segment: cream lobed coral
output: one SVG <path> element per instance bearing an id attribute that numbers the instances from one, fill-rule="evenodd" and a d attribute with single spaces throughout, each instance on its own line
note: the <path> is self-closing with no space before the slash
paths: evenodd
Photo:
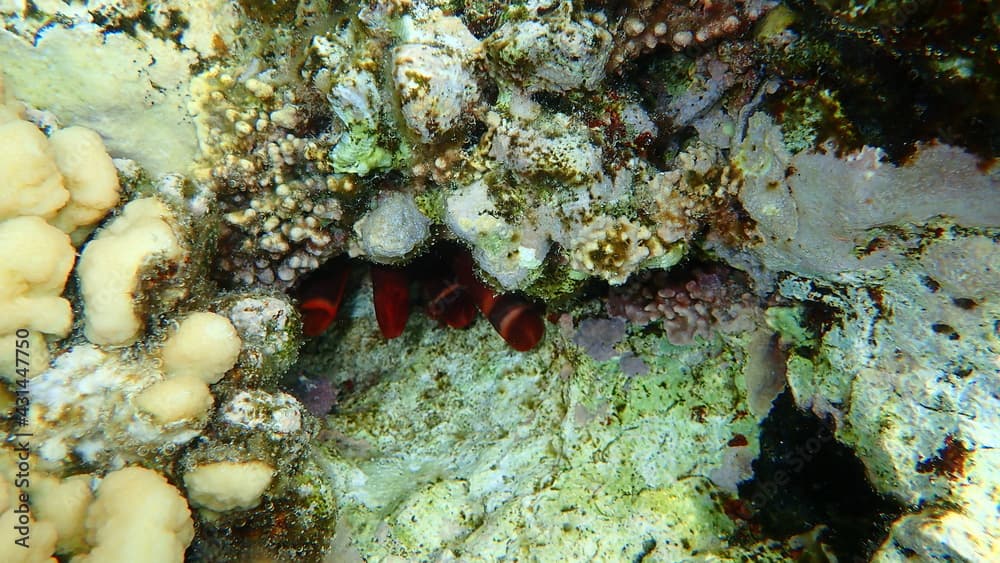
<path id="1" fill-rule="evenodd" d="M 11 335 L 20 327 L 44 333 L 65 336 L 71 327 L 72 315 L 69 302 L 60 296 L 74 261 L 75 253 L 67 235 L 35 215 L 10 219 L 0 222 L 0 252 L 5 258 L 0 270 L 0 335 Z"/>
<path id="2" fill-rule="evenodd" d="M 195 312 L 183 319 L 175 331 L 162 346 L 161 353 L 165 372 L 171 377 L 186 375 L 198 377 L 208 384 L 217 383 L 235 364 L 242 348 L 242 342 L 236 330 L 228 318 L 212 312 Z"/>
<path id="3" fill-rule="evenodd" d="M 156 472 L 140 467 L 130 467 L 112 472 L 104 477 L 97 489 L 96 499 L 87 511 L 87 540 L 93 547 L 89 552 L 75 559 L 83 562 L 123 563 L 141 558 L 145 561 L 166 563 L 182 561 L 185 550 L 194 536 L 194 528 L 187 502 L 178 490 Z"/>
<path id="4" fill-rule="evenodd" d="M 184 481 L 190 500 L 194 505 L 219 512 L 234 510 L 245 510 L 253 508 L 259 504 L 261 496 L 271 483 L 275 470 L 265 463 L 255 461 L 238 463 L 228 462 L 220 462 L 197 466 L 185 474 Z"/>
<path id="5" fill-rule="evenodd" d="M 5 178 L 0 206 L 0 220 L 22 215 L 32 215 L 50 219 L 69 199 L 69 192 L 64 188 L 53 150 L 44 134 L 28 121 L 14 120 L 0 126 L 0 168 L 4 173 Z"/>
<path id="6" fill-rule="evenodd" d="M 15 487 L 15 478 L 0 474 L 0 527 L 0 557 L 12 563 L 51 563 L 57 539 L 56 525 L 47 521 L 38 521 L 37 509 L 32 513 L 28 513 L 28 504 L 21 501 L 19 489 Z M 17 530 L 17 526 L 23 526 L 32 533 L 30 539 L 24 541 L 26 545 L 22 546 L 14 542 L 24 536 Z"/>
<path id="7" fill-rule="evenodd" d="M 35 350 L 28 361 L 27 374 L 36 375 L 48 361 L 47 345 L 42 335 L 67 336 L 73 320 L 70 304 L 61 294 L 76 258 L 73 244 L 117 202 L 119 191 L 117 173 L 101 140 L 94 132 L 77 126 L 58 130 L 48 138 L 33 124 L 23 119 L 24 109 L 6 89 L 0 75 L 0 146 L 0 212 L 0 255 L 4 258 L 0 273 L 0 349 L 10 352 L 0 359 L 1 377 L 11 378 L 21 365 L 15 365 L 15 330 L 24 329 L 30 331 L 22 339 Z"/>
<path id="8" fill-rule="evenodd" d="M 143 298 L 142 276 L 151 271 L 167 271 L 178 268 L 188 252 L 178 239 L 176 219 L 168 206 L 158 199 L 150 197 L 133 201 L 84 248 L 77 269 L 85 311 L 86 326 L 85 331 L 88 340 L 95 343 L 120 345 L 132 343 L 138 338 L 146 323 L 135 302 Z"/>
<path id="9" fill-rule="evenodd" d="M 119 203 L 120 189 L 117 171 L 99 135 L 94 131 L 81 127 L 69 127 L 54 132 L 49 140 L 54 150 L 56 163 L 63 176 L 65 186 L 71 198 L 52 220 L 53 225 L 74 236 L 74 242 L 78 244 L 82 241 L 83 232 L 74 232 L 83 227 L 93 226 L 103 218 L 109 210 Z"/>
<path id="10" fill-rule="evenodd" d="M 190 375 L 181 375 L 157 382 L 138 393 L 133 400 L 138 410 L 151 416 L 154 422 L 163 425 L 167 425 L 192 419 L 202 419 L 209 413 L 214 401 L 208 386 L 201 378 Z"/>

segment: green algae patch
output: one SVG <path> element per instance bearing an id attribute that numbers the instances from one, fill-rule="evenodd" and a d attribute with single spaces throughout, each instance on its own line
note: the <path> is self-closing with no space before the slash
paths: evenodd
<path id="1" fill-rule="evenodd" d="M 330 161 L 335 172 L 365 175 L 372 171 L 386 169 L 393 165 L 393 157 L 391 153 L 378 145 L 375 133 L 355 125 L 337 144 L 330 152 Z"/>
<path id="2" fill-rule="evenodd" d="M 403 337 L 385 343 L 377 336 L 369 305 L 360 305 L 346 328 L 305 348 L 299 369 L 330 374 L 341 387 L 364 390 L 347 394 L 327 421 L 327 468 L 333 480 L 340 518 L 338 533 L 362 557 L 376 559 L 392 556 L 427 560 L 447 552 L 471 561 L 552 556 L 574 560 L 651 553 L 670 561 L 720 549 L 735 526 L 716 501 L 730 491 L 717 485 L 737 449 L 756 453 L 756 420 L 747 414 L 741 375 L 742 352 L 723 339 L 675 348 L 658 335 L 634 335 L 621 344 L 650 366 L 643 376 L 626 376 L 615 361 L 593 362 L 551 326 L 542 346 L 527 354 L 511 351 L 482 318 L 466 331 L 439 329 L 422 316 L 413 316 Z M 736 449 L 729 444 L 735 435 L 747 436 L 749 443 Z"/>

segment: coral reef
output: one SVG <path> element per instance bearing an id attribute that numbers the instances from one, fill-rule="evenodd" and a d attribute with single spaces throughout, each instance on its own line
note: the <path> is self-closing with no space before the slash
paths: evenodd
<path id="1" fill-rule="evenodd" d="M 979 290 L 986 278 L 996 280 L 996 270 L 984 269 L 964 277 L 969 285 L 949 283 L 946 290 L 934 277 L 944 270 L 963 269 L 973 262 L 983 240 L 953 226 L 936 226 L 926 240 L 925 247 L 884 272 L 885 278 L 867 286 L 860 281 L 838 286 L 816 280 L 789 278 L 780 285 L 781 294 L 830 307 L 840 312 L 821 336 L 817 354 L 792 354 L 788 361 L 788 382 L 799 404 L 836 421 L 837 437 L 858 452 L 875 487 L 909 504 L 929 504 L 949 508 L 933 509 L 903 517 L 894 526 L 890 537 L 876 555 L 876 560 L 896 560 L 907 550 L 928 553 L 931 558 L 946 558 L 950 552 L 977 559 L 993 557 L 988 538 L 997 533 L 966 518 L 986 522 L 996 504 L 996 474 L 983 468 L 992 463 L 997 427 L 995 413 L 996 362 L 995 299 Z M 991 255 L 996 254 L 996 243 L 990 238 Z M 855 353 L 863 345 L 865 355 Z"/>
<path id="2" fill-rule="evenodd" d="M 998 331 L 1000 178 L 997 168 L 997 22 L 984 3 L 566 0 L 375 0 L 368 2 L 165 0 L 100 2 L 0 2 L 0 418 L 9 437 L 0 448 L 0 559 L 6 560 L 163 561 L 303 560 L 860 560 L 996 560 Z M 851 485 L 861 506 L 838 509 L 828 493 Z M 851 471 L 816 471 L 829 458 Z M 843 524 L 862 513 L 865 526 Z"/>
<path id="3" fill-rule="evenodd" d="M 283 497 L 308 462 L 310 422 L 286 423 L 301 416 L 302 406 L 288 395 L 267 393 L 297 356 L 300 328 L 296 311 L 285 297 L 254 292 L 222 293 L 206 276 L 214 245 L 215 195 L 170 175 L 150 183 L 125 162 L 109 172 L 110 160 L 91 132 L 72 127 L 52 132 L 54 157 L 45 136 L 26 121 L 10 121 L 34 143 L 20 146 L 38 151 L 31 159 L 11 160 L 3 189 L 16 190 L 10 217 L 3 220 L 4 262 L 9 265 L 11 335 L 5 335 L 6 351 L 20 350 L 5 359 L 3 375 L 18 389 L 11 426 L 32 445 L 20 453 L 7 443 L 3 455 L 17 456 L 15 519 L 29 513 L 28 490 L 37 482 L 47 483 L 30 506 L 37 514 L 38 549 L 102 561 L 133 561 L 154 542 L 163 561 L 180 561 L 195 535 L 189 505 L 254 514 L 263 495 Z M 265 450 L 282 457 L 281 471 L 274 471 L 274 481 L 228 480 L 227 488 L 218 487 L 218 467 L 257 467 Z M 129 202 L 110 215 L 85 241 L 77 261 L 70 236 L 43 219 L 77 235 L 118 202 L 119 176 L 135 190 Z M 94 501 L 89 504 L 89 490 L 62 493 L 80 509 L 55 516 L 44 490 L 98 480 Z M 261 444 L 249 439 L 247 449 L 215 448 L 209 436 L 236 444 L 240 431 L 257 436 L 268 416 L 282 421 Z M 296 523 L 321 538 L 332 536 L 332 521 L 329 515 Z M 74 307 L 61 295 L 71 269 L 74 273 L 68 295 Z M 39 188 L 56 194 L 39 199 L 32 197 Z M 26 174 L 39 162 L 40 177 Z M 73 148 L 79 144 L 79 154 L 58 155 Z M 145 503 L 133 503 L 138 488 Z M 83 538 L 78 529 L 85 525 L 89 533 Z M 135 527 L 157 533 L 133 533 Z M 166 482 L 185 483 L 181 490 Z M 207 511 L 194 516 L 205 521 Z"/>
<path id="4" fill-rule="evenodd" d="M 289 286 L 301 272 L 316 269 L 325 258 L 337 253 L 333 235 L 323 227 L 342 216 L 341 202 L 329 191 L 341 181 L 333 174 L 323 174 L 328 169 L 322 140 L 293 134 L 300 128 L 310 128 L 306 120 L 323 118 L 306 114 L 300 106 L 309 100 L 300 100 L 294 91 L 253 77 L 241 81 L 217 67 L 198 76 L 192 87 L 192 94 L 199 100 L 195 108 L 201 137 L 208 148 L 204 153 L 206 165 L 198 173 L 213 179 L 224 213 L 220 244 L 226 249 L 220 260 L 220 268 L 242 283 L 258 282 Z"/>
<path id="5" fill-rule="evenodd" d="M 226 68 L 217 65 L 195 78 L 199 133 L 206 147 L 203 174 L 214 177 L 225 210 L 222 269 L 232 274 L 227 282 L 260 283 L 286 288 L 340 250 L 381 263 L 403 262 L 418 254 L 431 239 L 425 225 L 442 222 L 447 236 L 470 244 L 479 267 L 503 289 L 524 289 L 537 279 L 551 249 L 556 248 L 582 276 L 597 275 L 615 283 L 666 253 L 669 244 L 692 237 L 704 219 L 702 200 L 719 196 L 702 185 L 650 189 L 662 212 L 675 218 L 668 240 L 659 240 L 655 217 L 642 217 L 630 195 L 660 181 L 641 153 L 657 129 L 639 104 L 626 101 L 604 109 L 570 97 L 594 89 L 602 82 L 610 37 L 598 12 L 577 12 L 568 2 L 537 2 L 511 7 L 502 24 L 480 44 L 460 19 L 420 5 L 399 17 L 375 10 L 342 20 L 340 25 L 297 46 L 306 53 L 294 69 Z M 532 99 L 533 92 L 565 96 L 572 106 L 555 112 Z M 379 72 L 391 76 L 392 92 L 380 90 Z M 295 86 L 281 75 L 293 71 L 307 80 Z M 536 39 L 557 37 L 564 43 L 547 47 Z M 615 136 L 602 146 L 605 128 Z M 716 162 L 710 155 L 702 171 Z M 431 209 L 420 202 L 439 202 Z"/>

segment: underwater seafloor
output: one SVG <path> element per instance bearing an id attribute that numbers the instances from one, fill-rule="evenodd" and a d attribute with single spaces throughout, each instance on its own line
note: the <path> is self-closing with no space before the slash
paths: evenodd
<path id="1" fill-rule="evenodd" d="M 1000 13 L 992 2 L 906 1 L 298 0 L 0 0 L 0 403 L 7 439 L 0 448 L 0 560 L 5 562 L 800 561 L 1000 561 Z"/>

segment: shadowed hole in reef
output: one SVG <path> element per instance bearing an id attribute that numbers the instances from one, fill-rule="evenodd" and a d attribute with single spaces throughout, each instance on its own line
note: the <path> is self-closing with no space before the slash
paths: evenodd
<path id="1" fill-rule="evenodd" d="M 877 493 L 867 479 L 863 465 L 850 448 L 836 441 L 833 434 L 833 425 L 797 408 L 787 390 L 774 403 L 774 407 L 761 426 L 761 454 L 753 464 L 754 478 L 739 486 L 740 498 L 751 505 L 754 513 L 752 522 L 764 537 L 783 540 L 821 525 L 827 528 L 820 541 L 841 561 L 867 561 L 887 535 L 890 525 L 903 511 L 902 506 L 893 500 Z"/>

